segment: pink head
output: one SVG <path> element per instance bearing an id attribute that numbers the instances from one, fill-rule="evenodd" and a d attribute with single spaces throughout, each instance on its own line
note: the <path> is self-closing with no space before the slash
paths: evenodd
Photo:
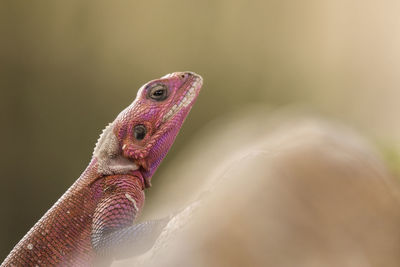
<path id="1" fill-rule="evenodd" d="M 202 83 L 202 77 L 192 72 L 176 72 L 165 76 L 159 79 L 151 81 L 141 87 L 134 102 L 118 115 L 115 121 L 106 128 L 101 136 L 95 149 L 94 155 L 97 159 L 99 163 L 99 172 L 104 175 L 117 174 L 127 174 L 139 171 L 144 179 L 146 186 L 150 186 L 150 179 L 167 153 L 174 141 L 179 131 L 181 126 L 193 105 L 199 93 Z"/>

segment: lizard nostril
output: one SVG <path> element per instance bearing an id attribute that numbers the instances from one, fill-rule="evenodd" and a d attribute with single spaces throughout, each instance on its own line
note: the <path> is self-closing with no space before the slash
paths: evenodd
<path id="1" fill-rule="evenodd" d="M 180 75 L 180 76 L 182 79 L 187 78 L 193 75 L 191 72 L 186 72 Z"/>

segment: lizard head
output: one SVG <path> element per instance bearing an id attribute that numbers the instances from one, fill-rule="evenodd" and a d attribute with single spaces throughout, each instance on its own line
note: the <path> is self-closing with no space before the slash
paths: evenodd
<path id="1" fill-rule="evenodd" d="M 100 175 L 129 174 L 139 171 L 144 181 L 146 187 L 149 187 L 151 178 L 172 145 L 185 119 L 193 105 L 199 93 L 202 83 L 202 77 L 192 72 L 177 72 L 166 75 L 159 79 L 148 82 L 139 89 L 137 96 L 133 103 L 120 113 L 115 120 L 103 132 L 98 141 L 93 155 L 97 160 L 97 169 Z"/>

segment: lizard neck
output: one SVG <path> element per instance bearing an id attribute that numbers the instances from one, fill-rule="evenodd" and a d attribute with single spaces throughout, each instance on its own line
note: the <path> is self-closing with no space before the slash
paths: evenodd
<path id="1" fill-rule="evenodd" d="M 98 160 L 94 157 L 93 157 L 88 166 L 82 174 L 80 179 L 84 179 L 90 185 L 94 183 L 100 179 L 110 176 L 117 175 L 117 174 L 112 174 L 108 175 L 100 174 L 98 166 L 99 168 Z M 143 191 L 146 188 L 150 187 L 150 186 L 145 180 L 140 170 L 134 170 L 128 172 L 124 174 L 118 174 L 119 175 L 124 175 L 132 177 L 132 179 L 137 179 L 139 182 Z"/>

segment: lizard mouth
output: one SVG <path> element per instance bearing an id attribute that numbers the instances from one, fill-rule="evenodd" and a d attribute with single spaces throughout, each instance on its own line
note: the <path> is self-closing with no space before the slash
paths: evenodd
<path id="1" fill-rule="evenodd" d="M 195 74 L 194 79 L 191 80 L 187 86 L 188 88 L 184 94 L 182 94 L 177 104 L 173 105 L 169 111 L 163 116 L 162 122 L 165 122 L 171 119 L 176 114 L 181 110 L 188 107 L 196 98 L 200 89 L 202 86 L 203 80 L 201 76 Z"/>

